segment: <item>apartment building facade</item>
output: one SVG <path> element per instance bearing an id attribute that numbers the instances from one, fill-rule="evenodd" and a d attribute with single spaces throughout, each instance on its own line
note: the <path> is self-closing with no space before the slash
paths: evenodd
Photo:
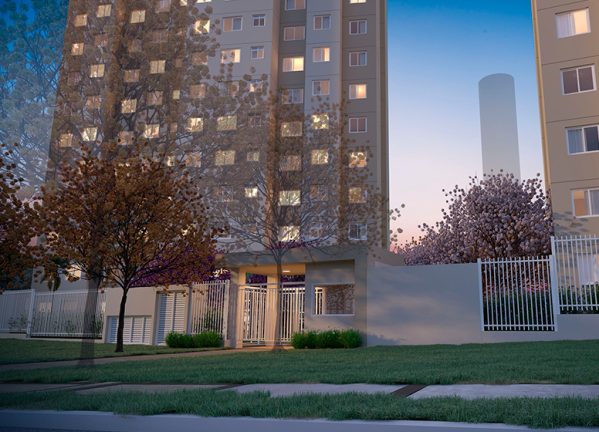
<path id="1" fill-rule="evenodd" d="M 596 74 L 599 63 L 599 43 L 596 33 L 599 29 L 599 0 L 570 1 L 562 0 L 532 0 L 532 4 L 539 96 L 545 179 L 551 193 L 556 235 L 590 235 L 599 234 L 599 97 Z"/>
<path id="2" fill-rule="evenodd" d="M 388 197 L 388 145 L 386 0 L 70 0 L 69 10 L 48 169 L 48 179 L 56 179 L 58 165 L 66 159 L 76 159 L 76 142 L 117 142 L 127 145 L 134 135 L 149 140 L 152 146 L 166 151 L 169 162 L 185 159 L 187 166 L 205 169 L 210 166 L 249 163 L 257 152 L 247 151 L 247 156 L 228 152 L 213 137 L 215 133 L 255 121 L 250 115 L 243 118 L 216 113 L 220 107 L 211 107 L 213 117 L 218 118 L 218 125 L 211 130 L 206 119 L 196 115 L 199 105 L 193 101 L 202 98 L 206 90 L 204 82 L 222 72 L 224 62 L 231 63 L 223 88 L 232 95 L 239 90 L 237 83 L 251 75 L 250 87 L 261 88 L 265 79 L 269 89 L 283 89 L 292 103 L 309 116 L 317 97 L 325 98 L 332 104 L 348 99 L 348 126 L 344 136 L 357 148 L 369 146 L 368 158 L 361 152 L 351 153 L 352 166 L 358 170 L 366 166 L 372 175 L 367 181 Z M 388 234 L 387 207 L 374 212 Z M 367 239 L 359 228 L 351 234 L 357 240 Z M 388 248 L 388 236 L 380 246 Z"/>

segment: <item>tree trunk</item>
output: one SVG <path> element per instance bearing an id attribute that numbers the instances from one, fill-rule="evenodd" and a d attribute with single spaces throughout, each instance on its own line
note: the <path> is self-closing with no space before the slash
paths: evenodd
<path id="1" fill-rule="evenodd" d="M 97 319 L 97 307 L 98 289 L 101 283 L 101 279 L 94 279 L 89 281 L 87 293 L 83 320 L 82 337 L 80 355 L 78 366 L 91 366 L 95 365 L 93 361 L 94 357 Z"/>
<path id="2" fill-rule="evenodd" d="M 125 308 L 127 297 L 128 289 L 123 289 L 123 295 L 121 300 L 119 313 L 117 334 L 116 353 L 123 352 L 123 338 L 124 328 Z"/>
<path id="3" fill-rule="evenodd" d="M 282 315 L 281 310 L 283 293 L 283 289 L 281 284 L 282 274 L 282 266 L 281 259 L 277 257 L 277 285 L 275 291 L 275 299 L 274 304 L 276 309 L 275 312 L 274 341 L 274 345 L 280 345 L 281 343 L 282 331 L 281 327 Z"/>

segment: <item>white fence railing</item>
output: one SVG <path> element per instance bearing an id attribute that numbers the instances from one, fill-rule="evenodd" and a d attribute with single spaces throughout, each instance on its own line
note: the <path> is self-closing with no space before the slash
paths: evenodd
<path id="1" fill-rule="evenodd" d="M 229 291 L 230 281 L 227 280 L 223 281 L 212 281 L 200 284 L 194 284 L 193 288 L 195 292 L 191 294 L 190 303 L 190 310 L 188 324 L 188 333 L 195 334 L 204 331 L 218 331 L 225 340 L 227 335 L 228 310 L 229 302 Z"/>
<path id="2" fill-rule="evenodd" d="M 555 313 L 558 309 L 556 292 L 552 288 L 552 257 L 529 257 L 486 260 L 478 259 L 480 296 L 481 330 L 486 331 L 557 331 Z"/>
<path id="3" fill-rule="evenodd" d="M 293 333 L 304 330 L 305 290 L 305 283 L 291 282 L 277 284 L 256 284 L 240 286 L 239 290 L 238 329 L 239 333 L 237 338 L 245 343 L 252 343 L 257 344 L 290 342 Z"/>
<path id="4" fill-rule="evenodd" d="M 552 253 L 555 258 L 556 270 L 556 276 L 555 287 L 559 292 L 560 313 L 566 314 L 577 313 L 599 313 L 599 239 L 595 236 L 571 237 L 552 238 Z"/>
<path id="5" fill-rule="evenodd" d="M 21 291 L 6 291 L 0 295 L 0 332 L 5 333 L 11 332 L 14 333 L 26 333 L 29 321 L 30 323 L 31 303 L 32 299 L 35 295 L 34 290 L 25 290 Z"/>

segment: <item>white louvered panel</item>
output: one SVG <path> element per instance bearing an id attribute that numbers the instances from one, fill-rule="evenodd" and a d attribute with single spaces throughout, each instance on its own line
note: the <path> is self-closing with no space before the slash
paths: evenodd
<path id="1" fill-rule="evenodd" d="M 126 316 L 124 320 L 123 343 L 126 344 L 149 344 L 151 341 L 151 317 L 144 316 L 138 317 Z M 109 322 L 108 343 L 116 343 L 118 327 L 118 317 L 109 317 Z"/>
<path id="2" fill-rule="evenodd" d="M 173 331 L 181 333 L 186 333 L 185 316 L 186 303 L 185 298 L 182 293 L 176 293 L 174 297 L 174 310 Z"/>
<path id="3" fill-rule="evenodd" d="M 132 318 L 130 317 L 125 317 L 124 320 L 123 341 L 124 344 L 130 344 L 131 342 L 132 322 Z"/>
<path id="4" fill-rule="evenodd" d="M 109 317 L 109 324 L 108 339 L 108 343 L 116 343 L 117 336 L 118 318 L 113 316 L 114 317 Z"/>
<path id="5" fill-rule="evenodd" d="M 160 312 L 159 331 L 157 340 L 157 344 L 162 344 L 166 335 L 172 331 L 183 333 L 186 331 L 186 324 L 184 319 L 185 315 L 185 299 L 182 294 L 182 292 L 176 292 L 167 296 L 161 295 Z"/>

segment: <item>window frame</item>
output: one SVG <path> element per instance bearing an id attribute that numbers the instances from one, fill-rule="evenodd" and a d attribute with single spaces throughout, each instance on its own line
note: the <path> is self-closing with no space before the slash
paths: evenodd
<path id="1" fill-rule="evenodd" d="M 137 24 L 145 22 L 145 14 L 146 10 L 133 10 L 132 9 L 130 18 L 129 23 L 133 24 Z M 135 22 L 134 20 L 134 15 L 136 18 Z"/>
<path id="2" fill-rule="evenodd" d="M 355 316 L 356 308 L 356 286 L 355 282 L 330 282 L 328 283 L 316 283 L 312 284 L 311 294 L 312 298 L 312 305 L 311 310 L 312 316 L 319 317 L 336 317 L 351 316 Z M 317 307 L 316 290 L 318 287 L 327 286 L 336 286 L 338 285 L 349 285 L 353 286 L 354 294 L 354 303 L 353 307 L 354 313 L 350 314 L 328 314 L 324 313 L 326 309 L 323 306 L 323 313 L 317 314 L 316 307 Z"/>
<path id="3" fill-rule="evenodd" d="M 589 65 L 586 65 L 570 68 L 560 70 L 560 74 L 562 87 L 562 95 L 567 96 L 596 91 L 597 89 L 595 67 L 594 63 Z M 582 69 L 590 67 L 592 72 L 593 84 L 593 89 L 589 90 L 580 91 L 580 78 L 578 72 L 579 69 Z M 577 70 L 577 81 L 579 92 L 565 93 L 564 72 L 568 72 Z"/>
<path id="4" fill-rule="evenodd" d="M 303 26 L 290 26 L 284 27 L 283 31 L 284 41 L 290 41 L 305 40 L 306 34 L 306 30 L 305 25 Z M 287 29 L 294 29 L 294 38 L 292 39 L 288 39 L 287 36 Z M 301 28 L 303 32 L 302 38 L 298 38 L 296 37 L 297 29 Z"/>
<path id="5" fill-rule="evenodd" d="M 314 31 L 329 30 L 331 29 L 331 16 L 332 15 L 329 14 L 325 15 L 314 15 L 313 26 Z M 321 26 L 321 28 L 317 28 L 316 24 L 317 18 L 320 18 Z M 328 18 L 328 27 L 323 27 L 323 23 L 325 18 Z"/>
<path id="6" fill-rule="evenodd" d="M 555 14 L 556 24 L 556 34 L 558 39 L 562 39 L 570 37 L 582 35 L 591 33 L 591 29 L 590 12 L 588 7 L 586 8 L 578 9 L 565 12 L 557 13 Z M 571 34 L 563 36 L 560 36 L 559 29 L 558 17 L 567 15 L 571 15 L 575 13 L 575 12 L 586 11 L 587 25 L 588 31 L 584 32 Z"/>
<path id="7" fill-rule="evenodd" d="M 265 27 L 266 18 L 266 14 L 256 14 L 252 16 L 252 27 Z M 258 25 L 256 25 L 256 20 L 258 20 Z M 259 23 L 262 22 L 261 24 Z"/>
<path id="8" fill-rule="evenodd" d="M 330 62 L 330 46 L 324 46 L 320 47 L 313 47 L 313 63 L 319 63 Z M 318 50 L 322 50 L 320 52 L 320 60 L 316 60 Z"/>
<path id="9" fill-rule="evenodd" d="M 299 104 L 303 103 L 303 90 L 305 89 L 299 88 L 287 88 L 283 90 L 288 93 L 287 94 L 287 99 L 284 100 L 283 104 Z M 300 100 L 296 102 L 294 100 L 291 96 L 292 92 L 299 92 L 300 94 Z"/>
<path id="10" fill-rule="evenodd" d="M 97 18 L 102 18 L 109 17 L 111 16 L 112 8 L 111 9 L 112 4 L 108 3 L 103 3 L 105 4 L 100 4 L 97 6 L 96 15 Z M 100 14 L 101 9 L 103 12 L 101 16 Z"/>
<path id="11" fill-rule="evenodd" d="M 265 47 L 263 46 L 252 46 L 250 50 L 250 59 L 253 60 L 263 60 L 265 56 Z M 261 58 L 260 56 L 254 57 L 254 53 L 260 54 L 261 52 Z"/>
<path id="12" fill-rule="evenodd" d="M 297 10 L 302 10 L 306 9 L 306 0 L 285 0 L 285 9 L 286 11 Z M 296 5 L 298 1 L 301 2 L 303 2 L 303 7 L 298 8 Z M 293 8 L 289 8 L 289 5 L 292 1 L 294 6 Z"/>
<path id="13" fill-rule="evenodd" d="M 349 53 L 349 67 L 360 67 L 367 66 L 368 62 L 367 61 L 367 51 L 353 51 Z M 364 64 L 360 64 L 352 65 L 352 54 L 357 54 L 358 56 L 358 60 L 360 59 L 359 55 L 363 53 L 364 54 L 365 62 Z"/>
<path id="14" fill-rule="evenodd" d="M 589 198 L 588 202 L 585 199 L 585 206 L 588 210 L 592 205 L 592 201 L 590 199 L 590 191 L 599 191 L 599 187 L 589 187 L 591 188 L 575 189 L 571 189 L 571 196 L 572 214 L 574 218 L 586 218 L 599 217 L 599 209 L 590 209 L 591 210 L 596 210 L 596 213 L 584 215 L 576 215 L 575 206 L 574 196 L 574 192 L 588 192 Z"/>
<path id="15" fill-rule="evenodd" d="M 312 95 L 315 96 L 323 96 L 330 95 L 330 80 L 321 79 L 319 80 L 313 80 L 312 83 Z M 320 83 L 320 89 L 321 87 L 320 93 L 315 93 L 315 83 Z M 327 82 L 327 92 L 325 93 L 322 92 L 323 82 Z"/>
<path id="16" fill-rule="evenodd" d="M 224 54 L 234 52 L 233 58 L 233 62 L 229 61 L 226 63 L 240 63 L 241 55 L 241 49 L 239 48 L 232 48 L 230 49 L 221 49 L 221 63 L 224 63 L 225 59 L 225 55 L 228 56 L 231 54 Z"/>
<path id="17" fill-rule="evenodd" d="M 243 17 L 241 16 L 236 16 L 232 17 L 226 17 L 222 19 L 222 31 L 225 32 L 229 32 L 242 31 L 243 27 Z M 230 30 L 226 30 L 227 20 L 230 20 L 231 27 Z M 235 29 L 235 21 L 239 19 L 239 29 Z"/>
<path id="18" fill-rule="evenodd" d="M 357 20 L 350 20 L 349 23 L 349 35 L 362 35 L 367 34 L 367 19 L 359 19 Z M 360 32 L 360 24 L 358 24 L 358 32 L 356 33 L 352 33 L 352 23 L 360 23 L 363 22 L 364 24 L 364 32 Z"/>
<path id="19" fill-rule="evenodd" d="M 367 90 L 367 83 L 357 83 L 355 84 L 350 84 L 349 87 L 349 99 L 352 100 L 362 100 L 367 99 L 367 95 L 368 91 Z M 352 92 L 352 87 L 357 87 L 359 86 L 364 86 L 364 97 L 353 97 L 351 96 Z M 357 90 L 356 92 L 356 96 L 358 94 Z"/>
<path id="20" fill-rule="evenodd" d="M 284 73 L 295 72 L 301 72 L 305 71 L 305 57 L 303 56 L 298 56 L 294 57 L 287 57 L 283 58 L 283 71 Z M 286 70 L 286 61 L 291 59 L 292 63 L 292 69 L 290 70 Z M 296 61 L 298 61 L 300 58 L 302 62 L 302 68 L 300 69 L 295 69 Z"/>
<path id="21" fill-rule="evenodd" d="M 363 117 L 355 117 L 349 118 L 349 133 L 366 133 L 368 132 L 367 119 L 369 117 L 365 116 Z M 352 120 L 358 120 L 363 119 L 365 120 L 365 129 L 362 131 L 358 130 L 352 131 Z M 359 122 L 358 125 L 359 127 Z"/>
<path id="22" fill-rule="evenodd" d="M 591 153 L 598 153 L 599 150 L 586 150 L 587 144 L 586 136 L 584 132 L 585 129 L 594 127 L 597 128 L 599 134 L 599 124 L 590 125 L 578 126 L 565 128 L 566 138 L 566 143 L 567 151 L 568 155 L 577 155 Z M 580 152 L 571 153 L 570 150 L 569 134 L 567 133 L 572 130 L 581 130 L 582 132 L 584 150 Z"/>

